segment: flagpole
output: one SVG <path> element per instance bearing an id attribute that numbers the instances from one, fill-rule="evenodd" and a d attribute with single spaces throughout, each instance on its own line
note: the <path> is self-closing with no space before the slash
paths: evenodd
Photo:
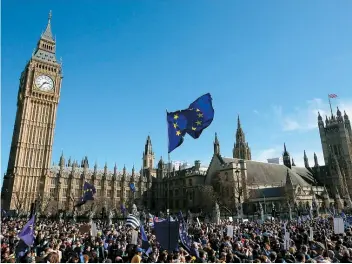
<path id="1" fill-rule="evenodd" d="M 168 156 L 167 175 L 167 210 L 168 228 L 168 250 L 170 250 L 170 242 L 171 244 L 170 237 L 171 232 L 170 213 L 170 179 L 171 169 L 170 171 L 171 161 L 171 157 L 169 151 L 169 134 L 167 134 L 168 147 Z M 167 126 L 167 133 L 168 133 L 169 126 L 168 125 L 168 120 L 166 120 Z M 166 111 L 166 117 L 168 113 L 168 112 L 167 108 Z"/>
<path id="2" fill-rule="evenodd" d="M 330 95 L 328 95 L 329 104 L 331 113 L 331 116 L 333 116 L 333 113 L 332 108 Z"/>

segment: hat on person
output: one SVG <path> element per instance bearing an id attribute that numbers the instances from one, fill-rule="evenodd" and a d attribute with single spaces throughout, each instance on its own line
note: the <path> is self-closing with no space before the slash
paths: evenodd
<path id="1" fill-rule="evenodd" d="M 139 252 L 143 252 L 143 249 L 141 248 L 137 248 L 136 251 Z"/>

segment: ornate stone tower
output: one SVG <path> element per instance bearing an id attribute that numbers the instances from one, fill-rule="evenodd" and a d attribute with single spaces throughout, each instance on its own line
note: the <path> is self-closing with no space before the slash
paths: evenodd
<path id="1" fill-rule="evenodd" d="M 153 169 L 154 167 L 154 153 L 153 153 L 151 140 L 149 135 L 148 135 L 145 146 L 145 149 L 143 153 L 143 168 L 146 169 Z"/>
<path id="2" fill-rule="evenodd" d="M 217 133 L 215 133 L 215 137 L 214 141 L 213 145 L 214 143 L 214 155 L 220 155 L 220 145 L 217 135 Z"/>
<path id="3" fill-rule="evenodd" d="M 23 210 L 28 210 L 32 202 L 44 192 L 45 184 L 45 177 L 47 177 L 51 163 L 52 149 L 57 108 L 59 102 L 62 77 L 61 63 L 58 63 L 56 59 L 56 43 L 51 31 L 51 10 L 50 12 L 46 29 L 38 41 L 36 49 L 21 75 L 20 80 L 17 103 L 17 110 L 10 153 L 7 171 L 5 177 L 2 191 L 3 197 L 3 209 L 17 209 L 15 204 L 22 204 Z"/>
<path id="4" fill-rule="evenodd" d="M 236 134 L 236 140 L 233 151 L 233 158 L 241 159 L 246 160 L 251 160 L 251 151 L 249 147 L 247 142 L 245 140 L 245 135 L 241 127 L 240 119 L 238 115 L 238 124 Z"/>
<path id="5" fill-rule="evenodd" d="M 345 112 L 343 117 L 340 111 L 337 107 L 336 117 L 332 112 L 330 117 L 326 117 L 325 124 L 324 123 L 320 113 L 318 113 L 318 125 L 322 146 L 325 164 L 329 166 L 330 174 L 326 180 L 327 184 L 332 186 L 339 185 L 338 191 L 342 196 L 346 196 L 352 192 L 352 135 L 350 121 L 348 116 Z M 334 193 L 335 193 L 335 190 L 330 190 Z M 349 197 L 340 197 L 346 199 Z"/>

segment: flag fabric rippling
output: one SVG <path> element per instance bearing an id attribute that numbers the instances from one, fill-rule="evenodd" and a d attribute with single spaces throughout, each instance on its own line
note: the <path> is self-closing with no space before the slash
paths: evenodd
<path id="1" fill-rule="evenodd" d="M 76 207 L 79 207 L 85 204 L 87 201 L 94 200 L 94 196 L 96 192 L 96 189 L 94 185 L 90 184 L 87 182 L 84 183 L 83 192 L 84 192 L 83 195 L 80 200 L 76 205 Z"/>
<path id="2" fill-rule="evenodd" d="M 33 215 L 26 224 L 18 235 L 18 236 L 26 245 L 31 246 L 32 246 L 34 242 L 35 218 L 35 214 L 33 214 Z"/>
<path id="3" fill-rule="evenodd" d="M 212 122 L 214 118 L 214 110 L 212 104 L 212 99 L 209 93 L 200 97 L 196 100 L 186 109 L 173 112 L 167 112 L 168 135 L 169 143 L 168 149 L 168 153 L 170 153 L 182 144 L 186 133 L 195 139 L 199 138 L 203 130 L 207 128 Z"/>
<path id="4" fill-rule="evenodd" d="M 140 227 L 140 222 L 138 218 L 137 220 L 137 217 L 131 214 L 129 216 L 128 214 L 126 221 L 125 226 L 129 226 L 133 228 L 134 229 L 136 229 Z"/>
<path id="5" fill-rule="evenodd" d="M 179 225 L 179 234 L 180 240 L 184 248 L 189 252 L 190 252 L 191 246 L 191 241 L 189 237 L 188 236 L 187 228 L 185 220 L 184 220 L 182 212 L 180 211 L 178 215 Z"/>
<path id="6" fill-rule="evenodd" d="M 143 225 L 140 225 L 140 230 L 142 242 L 142 248 L 145 252 L 145 253 L 148 257 L 149 255 L 152 251 L 151 246 L 150 248 L 150 244 L 147 237 L 146 233 L 145 233 Z"/>

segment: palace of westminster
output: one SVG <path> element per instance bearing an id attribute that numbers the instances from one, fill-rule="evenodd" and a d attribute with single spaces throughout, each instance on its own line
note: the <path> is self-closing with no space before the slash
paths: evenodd
<path id="1" fill-rule="evenodd" d="M 351 209 L 352 183 L 352 136 L 351 125 L 348 115 L 337 110 L 336 115 L 332 113 L 324 122 L 319 113 L 317 121 L 323 150 L 325 166 L 320 166 L 314 153 L 314 165 L 310 166 L 305 151 L 303 155 L 305 167 L 296 167 L 284 145 L 283 154 L 283 165 L 255 161 L 251 161 L 251 152 L 238 118 L 236 140 L 233 150 L 233 159 L 221 156 L 219 139 L 215 134 L 213 158 L 206 169 L 197 160 L 191 168 L 176 168 L 160 159 L 156 165 L 151 138 L 147 137 L 143 155 L 143 165 L 139 173 L 133 168 L 131 172 L 127 172 L 125 166 L 120 172 L 115 164 L 113 171 L 109 171 L 106 164 L 103 170 L 98 169 L 96 163 L 92 169 L 86 156 L 81 162 L 61 157 L 57 166 L 52 164 L 52 150 L 57 109 L 59 102 L 62 78 L 62 64 L 56 60 L 56 43 L 51 31 L 51 12 L 46 29 L 39 39 L 36 49 L 21 75 L 18 94 L 16 116 L 8 165 L 3 184 L 1 196 L 2 207 L 6 210 L 18 210 L 20 205 L 23 210 L 28 210 L 35 199 L 41 204 L 46 198 L 56 202 L 57 208 L 64 210 L 72 210 L 74 204 L 82 195 L 84 182 L 87 181 L 96 187 L 96 199 L 100 198 L 109 202 L 112 208 L 118 208 L 132 200 L 138 207 L 147 208 L 152 211 L 166 210 L 168 196 L 170 211 L 186 210 L 197 211 L 205 201 L 202 193 L 206 186 L 212 186 L 213 192 L 220 192 L 224 197 L 226 193 L 236 209 L 238 203 L 243 204 L 243 210 L 248 214 L 258 210 L 258 204 L 264 202 L 267 207 L 274 206 L 279 210 L 285 210 L 289 205 L 303 207 L 316 201 L 317 206 L 324 208 Z M 130 183 L 134 183 L 136 188 L 134 194 L 130 190 Z"/>

